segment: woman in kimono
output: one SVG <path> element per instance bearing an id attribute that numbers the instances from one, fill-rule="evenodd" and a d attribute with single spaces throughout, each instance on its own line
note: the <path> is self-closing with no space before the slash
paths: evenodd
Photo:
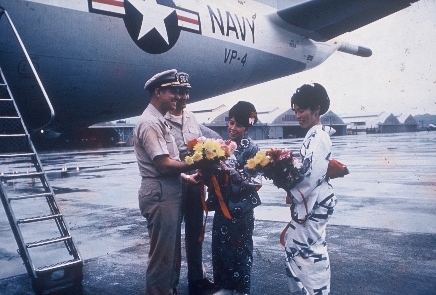
<path id="1" fill-rule="evenodd" d="M 257 115 L 255 107 L 250 102 L 240 101 L 230 109 L 227 129 L 230 140 L 237 142 L 237 150 L 223 163 L 221 167 L 213 172 L 217 184 L 219 184 L 219 189 L 209 186 L 208 208 L 215 211 L 213 222 L 212 237 L 212 256 L 214 283 L 220 290 L 214 294 L 250 294 L 250 281 L 253 253 L 253 242 L 252 237 L 254 226 L 254 215 L 253 208 L 261 204 L 257 191 L 261 187 L 260 175 L 253 175 L 244 170 L 247 160 L 254 157 L 259 149 L 247 135 L 251 126 L 257 121 Z"/>
<path id="2" fill-rule="evenodd" d="M 291 294 L 308 294 L 327 295 L 330 291 L 330 265 L 326 241 L 326 226 L 333 212 L 337 199 L 326 175 L 329 161 L 331 157 L 331 145 L 330 135 L 335 132 L 332 128 L 321 125 L 320 116 L 328 111 L 330 102 L 327 92 L 320 84 L 315 83 L 311 85 L 306 84 L 297 89 L 291 100 L 291 106 L 301 127 L 308 130 L 300 150 L 304 175 L 294 187 L 288 189 L 288 194 L 290 198 L 292 219 L 288 226 L 285 238 L 285 248 L 287 259 L 287 274 Z"/>

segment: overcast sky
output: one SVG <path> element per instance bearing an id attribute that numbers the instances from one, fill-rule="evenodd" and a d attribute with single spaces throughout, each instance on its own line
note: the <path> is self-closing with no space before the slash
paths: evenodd
<path id="1" fill-rule="evenodd" d="M 373 55 L 367 59 L 340 52 L 336 52 L 323 63 L 314 69 L 213 98 L 209 100 L 227 101 L 232 106 L 235 102 L 235 96 L 240 100 L 251 100 L 258 109 L 268 110 L 268 106 L 284 104 L 285 107 L 290 106 L 289 100 L 295 89 L 305 83 L 317 82 L 326 87 L 332 102 L 330 110 L 338 114 L 357 114 L 374 113 L 385 111 L 397 115 L 401 113 L 414 115 L 427 113 L 436 114 L 436 0 L 421 0 L 408 8 L 340 37 L 342 41 L 367 47 L 373 51 Z M 193 103 L 188 109 L 197 109 Z"/>

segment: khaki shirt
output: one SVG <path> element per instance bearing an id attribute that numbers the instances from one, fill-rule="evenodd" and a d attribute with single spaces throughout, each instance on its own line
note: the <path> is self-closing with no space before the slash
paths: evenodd
<path id="1" fill-rule="evenodd" d="M 176 121 L 172 115 L 168 112 L 165 116 L 165 118 L 170 125 L 171 128 L 170 133 L 174 136 L 180 155 L 182 162 L 188 154 L 187 147 L 187 143 L 192 140 L 202 136 L 201 130 L 193 113 L 187 110 L 183 110 L 182 117 L 182 124 Z"/>
<path id="2" fill-rule="evenodd" d="M 166 121 L 162 115 L 153 105 L 149 104 L 147 108 L 144 111 L 136 125 L 134 132 L 134 151 L 137 158 L 140 174 L 143 177 L 164 177 L 157 170 L 152 160 L 157 156 L 162 155 L 169 155 L 170 159 L 179 160 L 179 153 L 173 136 L 170 132 L 170 126 Z"/>

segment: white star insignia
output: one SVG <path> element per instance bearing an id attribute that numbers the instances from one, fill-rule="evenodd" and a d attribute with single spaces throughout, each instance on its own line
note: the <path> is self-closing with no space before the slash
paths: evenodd
<path id="1" fill-rule="evenodd" d="M 145 36 L 149 32 L 154 28 L 155 28 L 165 41 L 169 45 L 169 39 L 167 30 L 164 21 L 165 18 L 172 13 L 175 9 L 165 6 L 157 4 L 156 0 L 151 1 L 137 0 L 127 0 L 142 14 L 143 18 L 141 28 L 138 36 L 138 40 Z"/>

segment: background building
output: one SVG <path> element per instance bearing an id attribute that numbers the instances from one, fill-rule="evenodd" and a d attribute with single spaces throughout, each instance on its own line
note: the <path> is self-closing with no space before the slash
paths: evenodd
<path id="1" fill-rule="evenodd" d="M 355 115 L 345 115 L 339 116 L 330 110 L 320 118 L 322 124 L 334 128 L 337 132 L 332 136 L 339 136 L 352 134 L 414 132 L 418 131 L 418 122 L 413 115 L 395 115 L 391 113 L 383 112 L 375 114 Z M 133 118 L 111 122 L 96 124 L 71 137 L 60 139 L 66 144 L 72 146 L 86 147 L 124 145 L 132 145 L 133 130 L 137 121 L 137 117 Z M 260 140 L 267 139 L 280 139 L 287 138 L 304 137 L 307 131 L 301 128 L 291 108 L 285 108 L 273 106 L 268 109 L 258 109 L 258 120 L 257 124 L 250 128 L 249 135 L 252 139 Z M 195 109 L 188 108 L 194 113 L 199 124 L 201 124 L 213 130 L 225 139 L 228 138 L 227 127 L 227 123 L 229 119 L 228 112 L 231 107 L 218 101 L 213 104 L 209 104 L 208 106 Z"/>
<path id="2" fill-rule="evenodd" d="M 287 138 L 304 137 L 307 131 L 306 129 L 302 129 L 294 115 L 294 111 L 290 108 L 286 109 L 279 107 L 271 107 L 271 109 L 259 110 L 258 108 L 258 120 L 257 124 L 250 128 L 249 136 L 253 139 L 274 139 Z M 212 105 L 207 109 L 193 111 L 199 123 L 204 125 L 215 131 L 224 138 L 228 137 L 227 132 L 228 112 L 231 106 L 222 104 L 216 106 Z M 335 135 L 347 135 L 347 125 L 343 122 L 341 118 L 331 111 L 329 111 L 321 117 L 321 122 L 325 125 L 333 127 L 336 131 Z"/>
<path id="3" fill-rule="evenodd" d="M 347 128 L 348 134 L 357 134 L 380 133 L 389 133 L 408 132 L 412 132 L 417 131 L 418 127 L 418 123 L 412 115 L 395 115 L 391 113 L 382 112 L 377 114 L 355 115 L 345 115 L 341 116 L 342 120 L 347 124 Z"/>

